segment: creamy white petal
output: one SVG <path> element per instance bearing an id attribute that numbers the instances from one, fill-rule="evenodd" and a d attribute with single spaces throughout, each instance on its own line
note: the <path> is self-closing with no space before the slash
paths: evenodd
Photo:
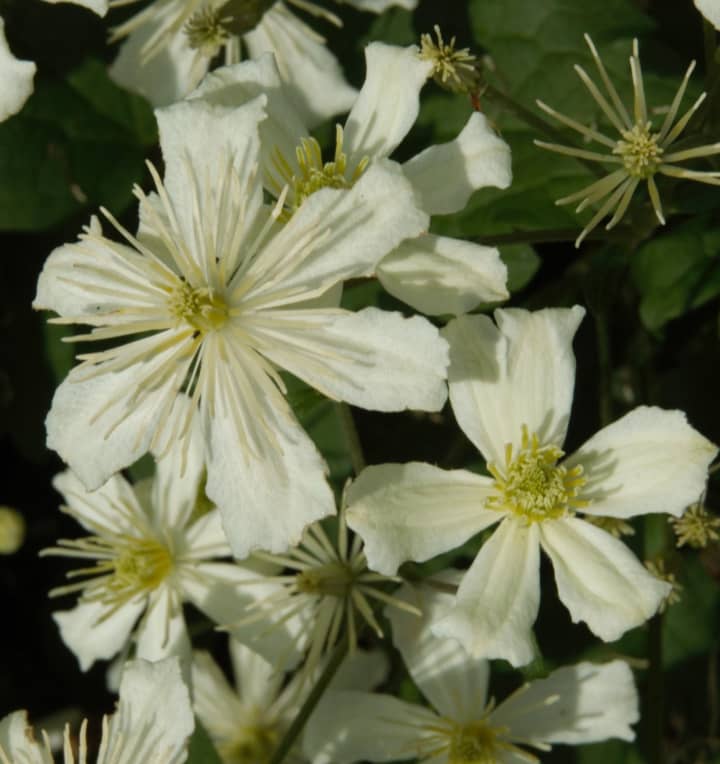
<path id="1" fill-rule="evenodd" d="M 385 464 L 366 468 L 349 487 L 346 494 L 348 526 L 363 538 L 369 567 L 386 575 L 394 575 L 401 563 L 408 560 L 421 562 L 458 546 L 480 531 L 502 518 L 499 512 L 484 509 L 484 503 L 491 490 L 492 480 L 464 470 L 446 471 L 428 464 L 414 462 L 405 464 Z"/>
<path id="2" fill-rule="evenodd" d="M 717 454 L 718 448 L 689 425 L 684 412 L 641 406 L 598 432 L 567 460 L 567 466 L 582 465 L 587 483 L 582 489 L 581 497 L 592 502 L 584 511 L 590 514 L 625 518 L 648 513 L 668 513 L 678 516 L 702 494 L 707 480 L 709 466 Z"/>
<path id="3" fill-rule="evenodd" d="M 343 0 L 347 4 L 362 10 L 379 14 L 389 8 L 395 6 L 403 8 L 407 10 L 413 10 L 417 5 L 417 0 Z"/>
<path id="4" fill-rule="evenodd" d="M 103 16 L 107 13 L 108 7 L 108 0 L 44 0 L 47 2 L 55 4 L 68 2 L 74 4 L 80 5 L 93 11 L 98 15 Z"/>
<path id="5" fill-rule="evenodd" d="M 503 658 L 516 666 L 523 665 L 533 660 L 534 652 L 531 629 L 537 615 L 540 600 L 539 569 L 540 562 L 537 524 L 525 525 L 513 517 L 507 517 L 483 546 L 459 587 L 455 606 L 431 627 L 437 636 L 457 639 L 473 657 Z"/>
<path id="6" fill-rule="evenodd" d="M 449 323 L 443 333 L 450 343 L 450 366 L 448 374 L 451 404 L 459 425 L 488 461 L 503 465 L 506 444 L 520 445 L 523 425 L 538 436 L 541 444 L 563 445 L 572 402 L 575 370 L 572 339 L 585 312 L 579 305 L 571 309 L 546 309 L 534 312 L 517 309 L 495 310 L 497 329 L 486 316 L 462 316 Z"/>
<path id="7" fill-rule="evenodd" d="M 53 612 L 53 618 L 58 625 L 62 640 L 77 657 L 82 671 L 87 671 L 96 660 L 108 660 L 115 656 L 124 646 L 138 618 L 145 608 L 146 597 L 138 597 L 112 612 L 111 606 L 96 602 L 87 602 L 81 601 L 72 610 Z"/>
<path id="8" fill-rule="evenodd" d="M 277 2 L 264 16 L 255 29 L 243 37 L 251 58 L 257 58 L 266 53 L 274 53 L 280 75 L 288 87 L 288 92 L 304 123 L 312 128 L 329 117 L 348 110 L 355 99 L 358 92 L 347 83 L 337 60 L 324 44 L 324 40 L 290 12 L 283 2 Z"/>
<path id="9" fill-rule="evenodd" d="M 136 657 L 155 662 L 174 655 L 179 657 L 184 671 L 190 669 L 191 645 L 185 622 L 181 601 L 175 592 L 164 583 L 150 594 L 145 615 L 138 626 L 136 634 L 137 646 Z"/>
<path id="10" fill-rule="evenodd" d="M 131 91 L 139 93 L 145 97 L 155 106 L 164 106 L 177 102 L 191 92 L 208 70 L 208 59 L 189 46 L 186 35 L 182 33 L 170 35 L 168 44 L 157 51 L 151 58 L 147 59 L 143 51 L 146 44 L 157 32 L 160 27 L 168 27 L 168 18 L 178 11 L 171 4 L 167 4 L 164 11 L 158 6 L 158 13 L 150 17 L 133 31 L 122 44 L 118 55 L 109 70 L 110 77 L 118 84 Z"/>
<path id="11" fill-rule="evenodd" d="M 225 676 L 210 654 L 204 651 L 193 651 L 192 673 L 193 705 L 196 713 L 205 728 L 213 739 L 231 739 L 237 731 L 239 721 L 243 719 L 246 710 Z"/>
<path id="12" fill-rule="evenodd" d="M 194 729 L 194 719 L 188 689 L 183 680 L 177 659 L 170 659 L 152 664 L 141 659 L 127 664 L 121 682 L 118 710 L 110 719 L 106 749 L 98 756 L 97 764 L 136 764 L 140 762 L 161 761 L 165 764 L 180 764 L 186 760 L 188 740 Z"/>
<path id="13" fill-rule="evenodd" d="M 0 80 L 2 84 L 0 91 L 0 122 L 20 111 L 33 91 L 33 80 L 36 70 L 36 65 L 30 61 L 23 61 L 14 57 L 6 40 L 4 21 L 0 16 Z"/>
<path id="14" fill-rule="evenodd" d="M 429 726 L 438 723 L 438 717 L 426 708 L 401 701 L 389 695 L 347 691 L 330 692 L 321 700 L 306 727 L 303 742 L 303 752 L 315 764 L 348 764 L 361 761 L 383 762 L 416 758 L 420 740 L 433 734 L 422 729 L 423 725 Z"/>
<path id="15" fill-rule="evenodd" d="M 230 547 L 222 525 L 222 519 L 218 509 L 214 508 L 193 521 L 191 525 L 184 530 L 185 542 L 188 555 L 196 559 L 202 558 L 231 556 Z"/>
<path id="16" fill-rule="evenodd" d="M 716 29 L 720 30 L 720 0 L 694 0 L 694 4 L 698 10 Z"/>
<path id="17" fill-rule="evenodd" d="M 369 692 L 386 680 L 389 672 L 389 662 L 385 653 L 378 649 L 368 650 L 358 649 L 345 659 L 330 683 L 329 688 L 333 690 L 356 690 Z"/>
<path id="18" fill-rule="evenodd" d="M 33 732 L 28 719 L 26 711 L 20 710 L 9 714 L 0 720 L 0 757 L 4 753 L 12 764 L 16 762 L 20 764 L 53 764 L 52 754 L 43 746 L 39 745 L 35 740 Z"/>
<path id="19" fill-rule="evenodd" d="M 489 724 L 508 728 L 507 737 L 511 740 L 526 741 L 534 744 L 553 743 L 581 744 L 616 738 L 631 741 L 636 737 L 630 726 L 639 720 L 638 697 L 630 667 L 623 661 L 618 660 L 603 664 L 582 663 L 557 670 L 544 679 L 533 681 L 523 687 L 498 706 L 488 719 Z"/>
<path id="20" fill-rule="evenodd" d="M 512 178 L 510 148 L 494 131 L 483 114 L 474 112 L 457 138 L 449 142 L 429 147 L 403 165 L 404 170 L 421 197 L 423 208 L 430 214 L 448 214 L 462 210 L 475 190 L 490 186 L 503 189 L 510 185 Z"/>
<path id="21" fill-rule="evenodd" d="M 650 574 L 624 543 L 592 524 L 575 518 L 542 522 L 540 537 L 542 546 L 552 561 L 560 598 L 569 610 L 573 622 L 584 621 L 593 633 L 605 641 L 614 641 L 629 629 L 642 624 L 654 614 L 671 587 Z"/>
<path id="22" fill-rule="evenodd" d="M 366 70 L 365 80 L 345 125 L 344 148 L 351 161 L 351 170 L 363 157 L 376 158 L 389 156 L 405 137 L 415 122 L 419 112 L 419 94 L 432 68 L 432 62 L 420 59 L 416 46 L 405 48 L 374 41 L 365 48 Z"/>
<path id="23" fill-rule="evenodd" d="M 284 675 L 277 665 L 263 657 L 258 653 L 236 640 L 231 638 L 229 644 L 230 655 L 237 693 L 244 703 L 259 708 L 269 708 L 277 696 L 284 680 Z"/>
<path id="24" fill-rule="evenodd" d="M 439 638 L 431 632 L 432 624 L 440 620 L 453 605 L 454 596 L 423 586 L 414 587 L 406 584 L 394 595 L 409 602 L 422 610 L 422 617 L 396 607 L 386 607 L 385 614 L 392 624 L 393 642 L 399 650 L 412 677 L 430 703 L 441 716 L 462 724 L 477 719 L 485 705 L 489 675 L 489 662 L 481 658 L 472 658 L 455 639 Z"/>
<path id="25" fill-rule="evenodd" d="M 428 234 L 406 240 L 380 262 L 377 268 L 377 275 L 383 286 L 389 293 L 426 315 L 463 314 L 476 308 L 479 304 L 502 301 L 509 296 L 507 289 L 507 269 L 500 257 L 497 249 L 455 239 Z"/>

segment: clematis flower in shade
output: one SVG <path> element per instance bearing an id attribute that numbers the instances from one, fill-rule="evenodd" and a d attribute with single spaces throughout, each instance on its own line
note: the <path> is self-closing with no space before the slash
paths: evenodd
<path id="1" fill-rule="evenodd" d="M 308 126 L 287 97 L 277 68 L 271 57 L 220 69 L 210 74 L 190 97 L 229 106 L 242 104 L 262 93 L 268 94 L 268 119 L 260 125 L 262 166 L 265 189 L 278 200 L 287 186 L 282 220 L 288 221 L 322 188 L 353 189 L 374 164 L 391 155 L 409 132 L 418 117 L 420 91 L 433 71 L 433 62 L 422 58 L 416 46 L 404 48 L 374 42 L 366 47 L 366 79 L 344 126 L 336 126 L 336 145 L 332 159 L 324 162 L 319 142 L 309 135 Z M 496 249 L 447 237 L 425 234 L 407 239 L 380 261 L 375 273 L 387 291 L 422 312 L 431 315 L 464 313 L 484 303 L 507 299 L 507 271 Z M 430 215 L 444 215 L 462 210 L 475 190 L 489 186 L 506 188 L 511 181 L 510 148 L 496 135 L 482 114 L 474 112 L 455 140 L 430 147 L 401 165 L 404 175 L 411 183 L 423 209 Z"/>
<path id="2" fill-rule="evenodd" d="M 263 97 L 234 110 L 191 100 L 157 112 L 166 167 L 164 183 L 151 167 L 158 195 L 135 191 L 140 201 L 140 231 L 135 237 L 105 213 L 128 244 L 120 244 L 102 235 L 98 224 L 91 225 L 77 243 L 61 247 L 50 255 L 39 280 L 35 306 L 60 313 L 59 323 L 88 323 L 95 329 L 74 339 L 109 341 L 110 349 L 80 355 L 82 362 L 57 389 L 47 421 L 48 446 L 58 451 L 89 490 L 99 487 L 113 474 L 151 449 L 160 454 L 176 439 L 187 445 L 193 419 L 198 417 L 206 446 L 207 494 L 219 508 L 232 550 L 240 559 L 259 546 L 279 553 L 298 541 L 305 525 L 336 510 L 325 476 L 326 464 L 299 425 L 283 395 L 286 387 L 278 370 L 286 370 L 331 398 L 378 411 L 440 410 L 446 398 L 447 343 L 427 320 L 369 308 L 355 313 L 328 306 L 327 292 L 347 278 L 368 276 L 385 254 L 426 227 L 428 217 L 416 208 L 412 189 L 398 167 L 389 162 L 376 162 L 350 192 L 323 188 L 284 227 L 277 224 L 282 205 L 266 208 L 258 169 L 259 147 L 257 124 L 263 115 Z M 184 388 L 193 404 L 181 410 L 173 404 Z"/>
<path id="3" fill-rule="evenodd" d="M 54 486 L 65 498 L 64 510 L 93 535 L 73 540 L 63 540 L 43 553 L 81 560 L 84 566 L 67 574 L 73 583 L 53 589 L 51 596 L 80 593 L 78 604 L 73 609 L 54 613 L 64 642 L 74 652 L 85 671 L 98 659 L 109 659 L 125 649 L 131 637 L 137 642 L 136 656 L 153 661 L 174 654 L 190 658 L 190 643 L 183 613 L 183 604 L 190 601 L 213 621 L 224 624 L 245 604 L 237 592 L 237 582 L 248 575 L 247 571 L 232 563 L 217 560 L 231 556 L 216 507 L 209 506 L 203 492 L 204 465 L 202 440 L 196 433 L 186 453 L 177 445 L 158 461 L 156 475 L 131 486 L 121 475 L 115 475 L 95 492 L 89 492 L 70 470 L 55 477 Z"/>
<path id="4" fill-rule="evenodd" d="M 121 682 L 119 702 L 115 713 L 103 718 L 102 735 L 97 756 L 91 760 L 98 764 L 181 764 L 186 761 L 188 740 L 194 729 L 194 721 L 188 690 L 182 680 L 177 659 L 167 659 L 156 664 L 137 660 L 126 665 Z M 17 711 L 0 720 L 0 764 L 53 764 L 53 758 L 47 733 L 43 733 L 43 743 L 36 742 L 25 711 Z M 87 719 L 80 728 L 78 759 L 73 751 L 69 726 L 65 728 L 63 759 L 64 764 L 89 764 L 87 737 Z"/>
<path id="5" fill-rule="evenodd" d="M 357 92 L 346 82 L 338 61 L 325 45 L 325 40 L 292 12 L 292 7 L 341 27 L 340 19 L 324 7 L 310 0 L 155 0 L 115 29 L 113 39 L 127 38 L 111 70 L 111 75 L 119 84 L 143 94 L 155 105 L 165 105 L 180 100 L 196 86 L 207 72 L 212 58 L 224 50 L 226 59 L 237 61 L 238 46 L 243 45 L 249 58 L 256 58 L 267 52 L 275 54 L 283 80 L 288 85 L 288 94 L 309 124 L 316 125 L 333 115 L 348 110 Z M 379 13 L 393 5 L 413 10 L 418 0 L 338 0 L 359 9 Z M 111 0 L 111 5 L 126 5 L 137 0 Z"/>
<path id="6" fill-rule="evenodd" d="M 666 224 L 655 178 L 657 174 L 720 186 L 720 172 L 692 170 L 679 166 L 681 162 L 720 153 L 720 142 L 677 151 L 670 150 L 706 96 L 704 92 L 676 122 L 679 108 L 696 62 L 690 64 L 659 130 L 655 130 L 648 114 L 637 40 L 634 40 L 630 61 L 634 98 L 632 117 L 621 101 L 589 36 L 584 36 L 608 96 L 603 94 L 582 67 L 576 65 L 575 70 L 597 104 L 619 134 L 618 138 L 612 138 L 559 113 L 539 100 L 537 104 L 541 109 L 564 125 L 576 131 L 588 141 L 601 144 L 607 151 L 603 153 L 540 141 L 534 143 L 548 150 L 589 161 L 610 164 L 616 168 L 610 174 L 587 187 L 557 201 L 559 205 L 579 202 L 576 212 L 605 200 L 576 240 L 576 248 L 605 216 L 613 214 L 605 229 L 613 228 L 624 215 L 639 184 L 645 180 L 655 214 L 661 224 Z"/>
<path id="7" fill-rule="evenodd" d="M 585 311 L 577 305 L 573 309 L 497 310 L 496 325 L 486 316 L 463 316 L 449 323 L 444 333 L 451 345 L 450 398 L 458 424 L 488 462 L 489 477 L 462 470 L 446 471 L 427 464 L 389 464 L 366 468 L 347 491 L 347 524 L 364 538 L 369 568 L 391 575 L 404 560 L 422 561 L 454 548 L 481 531 L 498 524 L 461 581 L 453 609 L 434 625 L 437 635 L 456 638 L 474 657 L 504 658 L 518 666 L 534 657 L 531 629 L 540 605 L 540 548 L 553 563 L 558 591 L 574 622 L 583 621 L 599 638 L 610 642 L 655 614 L 670 586 L 652 576 L 621 541 L 580 515 L 625 519 L 653 512 L 677 515 L 702 492 L 716 447 L 688 425 L 683 412 L 640 406 L 600 431 L 567 459 L 563 450 L 572 401 L 575 370 L 572 340 Z"/>
<path id="8" fill-rule="evenodd" d="M 441 764 L 538 762 L 538 757 L 527 748 L 546 752 L 556 743 L 577 745 L 615 738 L 631 741 L 635 736 L 630 726 L 638 720 L 638 698 L 630 668 L 622 660 L 598 665 L 582 663 L 555 671 L 546 678 L 529 682 L 498 704 L 488 698 L 489 662 L 468 656 L 453 640 L 437 638 L 430 627 L 451 605 L 451 596 L 404 586 L 404 595 L 424 613 L 422 619 L 399 610 L 387 611 L 393 627 L 393 639 L 413 679 L 431 707 L 408 703 L 390 695 L 347 691 L 329 691 L 319 704 L 305 729 L 304 751 L 313 764 L 349 764 L 360 761 L 383 762 L 416 759 L 421 763 Z"/>

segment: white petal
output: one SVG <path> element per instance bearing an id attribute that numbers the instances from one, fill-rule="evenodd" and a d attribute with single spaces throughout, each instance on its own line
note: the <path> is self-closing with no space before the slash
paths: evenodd
<path id="1" fill-rule="evenodd" d="M 303 752 L 315 764 L 348 764 L 361 761 L 383 762 L 415 758 L 418 744 L 422 739 L 430 736 L 432 732 L 421 730 L 422 725 L 430 726 L 438 723 L 437 717 L 427 709 L 401 701 L 389 695 L 347 691 L 329 692 L 319 704 L 306 727 L 303 742 Z"/>
<path id="2" fill-rule="evenodd" d="M 436 411 L 441 409 L 446 399 L 445 373 L 447 361 L 446 344 L 434 326 L 419 316 L 404 318 L 402 314 L 368 308 L 354 313 L 345 311 L 277 311 L 262 336 L 254 327 L 252 332 L 266 341 L 262 352 L 280 367 L 288 370 L 330 398 L 372 410 L 397 411 L 408 409 Z"/>
<path id="3" fill-rule="evenodd" d="M 494 131 L 483 114 L 474 112 L 457 138 L 452 141 L 428 148 L 404 164 L 403 168 L 421 197 L 423 208 L 430 214 L 448 214 L 462 210 L 475 190 L 490 186 L 502 189 L 509 187 L 512 178 L 510 148 Z"/>
<path id="4" fill-rule="evenodd" d="M 109 744 L 105 754 L 98 757 L 97 764 L 135 764 L 139 762 L 161 761 L 165 764 L 180 764 L 186 760 L 188 740 L 194 728 L 194 720 L 188 689 L 183 681 L 177 659 L 173 658 L 154 663 L 138 660 L 127 664 L 121 682 L 118 710 L 111 718 L 107 740 Z"/>
<path id="5" fill-rule="evenodd" d="M 231 556 L 231 551 L 223 527 L 220 513 L 217 507 L 197 518 L 184 533 L 188 555 L 196 559 L 200 558 L 221 557 Z"/>
<path id="6" fill-rule="evenodd" d="M 462 316 L 449 323 L 443 333 L 450 343 L 451 362 L 448 374 L 451 404 L 459 425 L 488 461 L 503 464 L 506 444 L 520 445 L 523 425 L 538 436 L 542 444 L 563 445 L 572 402 L 575 368 L 572 339 L 585 312 L 579 305 L 571 309 L 546 309 L 535 312 L 513 309 L 494 311 L 498 329 L 486 316 Z"/>
<path id="7" fill-rule="evenodd" d="M 683 412 L 643 406 L 635 409 L 597 433 L 566 461 L 568 466 L 582 465 L 587 483 L 582 489 L 582 498 L 592 501 L 585 513 L 625 518 L 648 513 L 668 513 L 678 516 L 701 495 L 705 487 L 709 466 L 717 454 L 718 448 L 690 426 Z"/>
<path id="8" fill-rule="evenodd" d="M 369 692 L 386 680 L 389 672 L 389 663 L 385 654 L 378 649 L 370 650 L 357 649 L 345 659 L 330 683 L 329 688 L 333 690 L 357 690 Z"/>
<path id="9" fill-rule="evenodd" d="M 238 695 L 245 704 L 262 709 L 269 709 L 276 697 L 283 683 L 284 675 L 277 665 L 263 657 L 258 653 L 236 640 L 231 638 L 229 643 L 230 655 Z"/>
<path id="10" fill-rule="evenodd" d="M 402 48 L 374 41 L 365 48 L 366 74 L 362 88 L 346 122 L 344 138 L 344 148 L 350 160 L 351 170 L 363 157 L 376 158 L 389 156 L 404 138 L 416 121 L 419 110 L 419 94 L 432 68 L 432 62 L 420 59 L 417 47 Z"/>
<path id="11" fill-rule="evenodd" d="M 394 6 L 403 8 L 407 10 L 413 10 L 417 5 L 417 0 L 345 0 L 346 4 L 353 6 L 361 10 L 377 13 L 381 13 L 387 9 Z"/>
<path id="12" fill-rule="evenodd" d="M 111 606 L 96 602 L 81 602 L 72 610 L 53 612 L 53 618 L 58 625 L 63 641 L 77 657 L 82 671 L 87 671 L 96 660 L 108 660 L 116 655 L 127 643 L 130 633 L 145 607 L 146 597 L 140 597 L 125 604 L 113 613 Z"/>
<path id="13" fill-rule="evenodd" d="M 557 670 L 544 679 L 530 682 L 501 704 L 487 720 L 492 726 L 508 727 L 507 737 L 511 740 L 525 741 L 535 744 L 560 743 L 575 744 L 595 742 L 613 738 L 631 741 L 636 737 L 630 726 L 639 720 L 637 692 L 630 667 L 623 661 L 617 660 L 612 662 L 598 665 L 585 662 Z"/>
<path id="14" fill-rule="evenodd" d="M 500 513 L 482 508 L 492 486 L 492 480 L 463 470 L 446 471 L 428 464 L 414 462 L 405 464 L 385 464 L 366 468 L 349 487 L 346 494 L 348 526 L 362 537 L 369 567 L 386 575 L 394 575 L 401 563 L 410 560 L 420 562 L 455 548 L 480 531 L 502 518 Z"/>
<path id="15" fill-rule="evenodd" d="M 53 756 L 35 741 L 33 731 L 29 724 L 26 711 L 16 711 L 0 719 L 0 756 L 4 753 L 12 764 L 16 762 L 24 764 L 53 764 Z"/>
<path id="16" fill-rule="evenodd" d="M 500 258 L 497 249 L 455 239 L 427 234 L 416 238 L 408 239 L 381 261 L 377 268 L 377 275 L 383 286 L 389 293 L 426 315 L 463 314 L 476 308 L 480 303 L 497 302 L 507 298 L 507 268 Z"/>
<path id="17" fill-rule="evenodd" d="M 462 724 L 477 719 L 479 712 L 485 707 L 490 665 L 486 659 L 470 657 L 454 639 L 442 639 L 432 633 L 431 626 L 443 617 L 453 605 L 453 596 L 423 586 L 413 587 L 406 584 L 394 596 L 407 600 L 422 611 L 421 617 L 395 607 L 386 607 L 385 614 L 392 624 L 393 642 L 400 651 L 413 679 L 428 700 L 441 716 Z"/>
<path id="18" fill-rule="evenodd" d="M 2 84 L 0 91 L 0 122 L 19 112 L 33 91 L 33 80 L 36 70 L 35 64 L 30 61 L 22 61 L 15 58 L 10 50 L 5 36 L 4 21 L 0 17 L 0 80 Z"/>
<path id="19" fill-rule="evenodd" d="M 297 109 L 303 122 L 311 128 L 337 113 L 348 111 L 358 93 L 346 81 L 336 58 L 324 45 L 324 40 L 290 12 L 282 2 L 278 2 L 265 13 L 261 21 L 253 31 L 242 37 L 252 58 L 257 58 L 266 53 L 274 53 L 280 74 Z"/>
<path id="20" fill-rule="evenodd" d="M 158 16 L 144 23 L 131 33 L 122 45 L 118 56 L 109 69 L 110 76 L 116 83 L 129 90 L 143 95 L 155 106 L 162 106 L 174 103 L 186 96 L 200 81 L 208 68 L 209 61 L 197 51 L 192 49 L 188 44 L 186 35 L 181 32 L 173 35 L 165 46 L 149 59 L 145 61 L 142 50 L 146 43 L 156 32 L 158 27 L 167 25 L 167 21 L 162 15 Z"/>
<path id="21" fill-rule="evenodd" d="M 108 0 L 44 0 L 52 4 L 68 2 L 85 7 L 93 11 L 100 16 L 104 16 L 107 12 L 108 8 Z"/>
<path id="22" fill-rule="evenodd" d="M 190 670 L 191 646 L 182 609 L 182 604 L 174 591 L 164 584 L 151 593 L 148 599 L 147 610 L 137 629 L 137 657 L 151 661 L 158 661 L 171 656 L 178 656 L 184 669 Z"/>
<path id="23" fill-rule="evenodd" d="M 538 529 L 536 524 L 526 525 L 512 517 L 507 517 L 481 549 L 476 559 L 465 575 L 459 588 L 455 605 L 448 614 L 433 625 L 433 632 L 439 636 L 457 639 L 473 657 L 502 658 L 517 666 L 530 662 L 534 656 L 531 628 L 536 618 L 540 602 Z"/>
<path id="24" fill-rule="evenodd" d="M 541 545 L 552 560 L 560 598 L 570 612 L 573 622 L 584 621 L 593 633 L 605 641 L 614 641 L 629 629 L 642 624 L 653 615 L 670 589 L 670 585 L 652 576 L 637 559 L 625 544 L 590 523 L 574 518 L 542 522 L 541 531 Z"/>
<path id="25" fill-rule="evenodd" d="M 720 30 L 720 0 L 694 0 L 695 5 L 698 10 L 716 29 Z"/>

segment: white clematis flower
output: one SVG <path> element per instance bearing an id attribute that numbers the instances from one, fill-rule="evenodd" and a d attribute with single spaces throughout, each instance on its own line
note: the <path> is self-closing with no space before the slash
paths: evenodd
<path id="1" fill-rule="evenodd" d="M 716 29 L 720 30 L 720 0 L 694 0 L 694 3 L 697 9 L 715 28 Z"/>
<path id="2" fill-rule="evenodd" d="M 110 73 L 119 84 L 143 94 L 155 105 L 165 105 L 178 101 L 189 93 L 207 72 L 212 58 L 224 49 L 226 59 L 236 58 L 235 52 L 239 42 L 245 46 L 249 58 L 256 58 L 266 53 L 275 54 L 283 81 L 288 85 L 288 94 L 307 122 L 315 126 L 334 114 L 348 111 L 357 93 L 347 82 L 337 60 L 325 45 L 325 40 L 290 11 L 293 7 L 341 26 L 340 19 L 323 7 L 308 0 L 155 0 L 151 4 L 114 30 L 114 39 L 127 38 Z M 418 0 L 338 0 L 363 10 L 379 13 L 392 5 L 413 9 Z M 136 0 L 111 0 L 111 5 L 126 5 Z"/>
<path id="3" fill-rule="evenodd" d="M 167 659 L 156 663 L 137 661 L 127 664 L 122 677 L 118 707 L 114 714 L 104 717 L 100 745 L 95 764 L 179 764 L 186 761 L 188 740 L 194 729 L 194 721 L 188 690 L 182 680 L 177 659 Z M 25 711 L 17 711 L 0 720 L 0 764 L 54 764 L 48 736 L 43 731 L 43 743 L 36 742 Z M 64 764 L 89 764 L 87 740 L 87 719 L 80 728 L 78 759 L 73 751 L 69 726 L 65 728 L 63 759 Z"/>
<path id="4" fill-rule="evenodd" d="M 259 142 L 256 123 L 263 117 L 263 96 L 240 108 L 230 109 L 191 100 L 157 112 L 166 167 L 164 184 L 151 167 L 158 193 L 148 196 L 139 190 L 141 227 L 136 238 L 106 214 L 128 243 L 123 245 L 104 237 L 96 223 L 75 243 L 58 248 L 49 258 L 40 277 L 34 306 L 59 312 L 61 323 L 85 323 L 95 327 L 83 340 L 110 340 L 112 348 L 80 356 L 83 361 L 57 389 L 47 421 L 48 446 L 58 451 L 90 491 L 151 448 L 161 453 L 176 438 L 187 444 L 193 418 L 199 417 L 207 448 L 207 495 L 220 509 L 233 552 L 242 559 L 259 546 L 279 553 L 298 541 L 306 524 L 336 511 L 320 454 L 298 423 L 284 397 L 285 386 L 278 369 L 287 370 L 333 399 L 380 411 L 440 410 L 446 398 L 447 344 L 426 320 L 371 308 L 356 312 L 321 306 L 317 300 L 346 278 L 368 276 L 385 254 L 426 227 L 428 217 L 415 207 L 412 188 L 396 165 L 377 161 L 350 192 L 326 189 L 319 192 L 283 227 L 276 223 L 283 207 L 265 208 L 258 166 Z M 182 388 L 191 396 L 192 407 L 180 411 L 173 404 Z"/>
<path id="5" fill-rule="evenodd" d="M 347 524 L 363 537 L 370 568 L 392 575 L 403 560 L 423 561 L 457 546 L 484 529 L 499 523 L 461 582 L 454 608 L 434 626 L 438 635 L 457 638 L 474 657 L 504 658 L 518 666 L 533 659 L 532 628 L 540 605 L 539 562 L 541 547 L 552 560 L 559 594 L 574 622 L 583 621 L 602 640 L 613 641 L 654 614 L 668 592 L 669 585 L 651 576 L 622 542 L 578 515 L 627 518 L 657 511 L 677 516 L 702 492 L 716 447 L 688 425 L 684 413 L 640 406 L 598 433 L 567 459 L 562 452 L 572 403 L 575 368 L 571 342 L 585 310 L 577 306 L 569 309 L 495 311 L 497 326 L 486 316 L 465 316 L 451 322 L 444 332 L 451 344 L 450 399 L 459 426 L 487 460 L 490 478 L 461 470 L 447 471 L 425 464 L 388 464 L 367 468 L 348 490 Z"/>
<path id="6" fill-rule="evenodd" d="M 231 106 L 247 102 L 262 92 L 268 96 L 268 118 L 260 126 L 262 164 L 265 189 L 277 199 L 288 185 L 283 219 L 289 219 L 321 188 L 351 189 L 376 162 L 390 156 L 412 128 L 419 113 L 419 94 L 432 70 L 432 62 L 420 58 L 417 47 L 402 48 L 375 42 L 365 49 L 367 68 L 365 81 L 343 128 L 337 125 L 334 159 L 324 163 L 319 143 L 309 135 L 309 126 L 287 97 L 278 69 L 270 56 L 217 70 L 208 76 L 190 98 Z M 376 274 L 388 292 L 428 315 L 465 313 L 483 303 L 507 299 L 507 271 L 496 249 L 428 233 L 406 240 L 380 261 Z M 511 181 L 510 150 L 506 143 L 496 135 L 482 114 L 473 112 L 461 133 L 451 142 L 430 147 L 403 164 L 403 169 L 427 214 L 449 214 L 463 209 L 474 190 L 489 186 L 506 188 Z"/>
<path id="7" fill-rule="evenodd" d="M 35 62 L 20 60 L 14 57 L 6 41 L 4 20 L 0 16 L 0 84 L 0 122 L 19 112 L 33 91 L 33 82 L 36 71 Z M 107 10 L 107 0 L 44 0 L 51 3 L 69 2 L 89 8 L 102 16 Z"/>
<path id="8" fill-rule="evenodd" d="M 77 657 L 84 671 L 98 659 L 109 659 L 125 649 L 132 635 L 137 642 L 136 656 L 153 661 L 175 653 L 190 659 L 190 644 L 183 613 L 183 603 L 191 602 L 215 622 L 226 623 L 245 603 L 238 594 L 237 582 L 247 577 L 248 571 L 235 564 L 216 561 L 231 554 L 216 507 L 208 506 L 203 493 L 204 459 L 202 440 L 196 432 L 186 452 L 176 445 L 157 465 L 156 476 L 131 486 L 121 475 L 115 475 L 99 489 L 89 493 L 70 470 L 55 477 L 54 486 L 65 497 L 65 510 L 93 535 L 74 540 L 63 540 L 43 553 L 84 560 L 85 566 L 68 574 L 75 582 L 51 591 L 51 596 L 80 592 L 79 602 L 75 608 L 53 614 L 64 641 Z"/>
<path id="9" fill-rule="evenodd" d="M 529 682 L 499 704 L 488 698 L 489 662 L 468 656 L 454 640 L 440 639 L 432 633 L 431 624 L 442 617 L 452 603 L 451 596 L 405 586 L 405 596 L 424 613 L 422 619 L 396 609 L 387 613 L 393 628 L 393 639 L 412 677 L 430 704 L 430 708 L 399 700 L 391 695 L 332 690 L 323 698 L 308 724 L 304 739 L 304 751 L 313 764 L 348 764 L 359 761 L 382 762 L 415 759 L 424 764 L 514 764 L 521 761 L 537 762 L 537 757 L 526 748 L 548 751 L 555 743 L 580 744 L 615 738 L 631 741 L 635 737 L 630 725 L 638 720 L 638 698 L 630 668 L 622 660 L 600 665 L 582 663 L 557 670 L 544 679 Z"/>

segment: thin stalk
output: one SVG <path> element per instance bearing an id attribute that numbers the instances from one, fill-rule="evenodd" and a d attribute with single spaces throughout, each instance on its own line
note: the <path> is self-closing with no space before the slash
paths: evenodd
<path id="1" fill-rule="evenodd" d="M 344 402 L 340 402 L 336 404 L 338 413 L 345 436 L 353 469 L 356 475 L 357 475 L 365 468 L 366 464 L 361 443 L 351 410 L 348 404 Z"/>
<path id="2" fill-rule="evenodd" d="M 295 718 L 280 742 L 271 759 L 269 764 L 281 764 L 287 756 L 309 718 L 347 654 L 349 649 L 349 641 L 346 634 L 336 646 L 332 655 L 317 682 L 313 687 Z"/>

